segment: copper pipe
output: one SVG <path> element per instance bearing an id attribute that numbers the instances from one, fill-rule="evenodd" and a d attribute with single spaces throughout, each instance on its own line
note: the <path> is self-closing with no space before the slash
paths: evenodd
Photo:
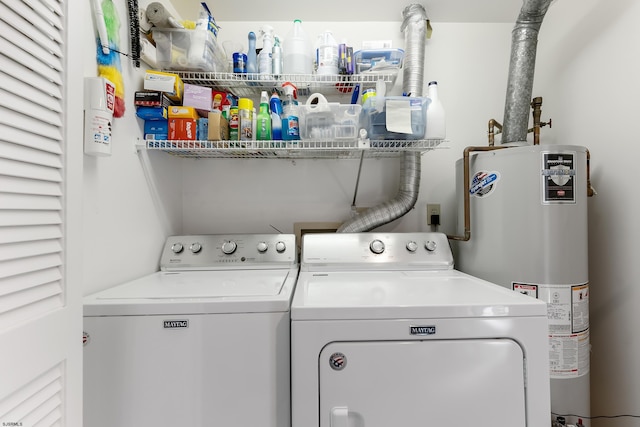
<path id="1" fill-rule="evenodd" d="M 588 149 L 586 151 L 587 179 L 587 195 L 588 197 L 592 197 L 598 193 L 594 190 L 594 189 L 591 184 L 590 175 L 590 153 Z"/>
<path id="2" fill-rule="evenodd" d="M 463 169 L 464 191 L 464 233 L 462 236 L 458 235 L 447 235 L 448 239 L 459 241 L 466 241 L 470 240 L 471 234 L 470 202 L 470 153 L 472 152 L 491 151 L 499 149 L 508 148 L 508 146 L 471 146 L 465 148 L 463 155 Z"/>
<path id="3" fill-rule="evenodd" d="M 533 124 L 534 122 L 533 131 L 533 145 L 539 145 L 540 141 L 540 121 L 541 113 L 542 97 L 534 97 L 531 103 L 531 107 L 533 108 L 532 116 L 533 114 Z"/>
<path id="4" fill-rule="evenodd" d="M 488 145 L 490 146 L 494 146 L 494 139 L 495 135 L 501 133 L 502 129 L 502 125 L 494 119 L 490 119 L 488 123 Z M 498 132 L 494 132 L 494 128 L 498 128 Z"/>

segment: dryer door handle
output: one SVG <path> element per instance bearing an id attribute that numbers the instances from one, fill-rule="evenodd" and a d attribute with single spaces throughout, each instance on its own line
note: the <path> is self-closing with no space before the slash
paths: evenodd
<path id="1" fill-rule="evenodd" d="M 331 409 L 331 416 L 330 427 L 349 427 L 348 418 L 348 407 L 335 407 Z"/>

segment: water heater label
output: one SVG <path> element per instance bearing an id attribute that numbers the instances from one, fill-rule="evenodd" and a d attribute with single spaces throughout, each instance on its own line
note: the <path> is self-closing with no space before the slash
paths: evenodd
<path id="1" fill-rule="evenodd" d="M 543 204 L 560 203 L 575 203 L 575 193 L 576 173 L 574 160 L 575 156 L 574 153 L 556 153 L 542 152 L 543 159 L 542 172 Z"/>
<path id="2" fill-rule="evenodd" d="M 585 375 L 589 372 L 589 356 L 590 352 L 589 335 L 589 284 L 585 283 L 571 285 L 563 284 L 540 284 L 516 282 L 512 282 L 512 290 L 535 297 L 547 303 L 547 316 L 549 324 L 549 339 L 550 373 L 551 378 L 573 378 Z"/>

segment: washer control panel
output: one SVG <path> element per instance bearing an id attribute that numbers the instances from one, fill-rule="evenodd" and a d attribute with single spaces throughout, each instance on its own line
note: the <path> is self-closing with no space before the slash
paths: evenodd
<path id="1" fill-rule="evenodd" d="M 302 244 L 301 270 L 313 271 L 327 269 L 345 270 L 362 268 L 367 269 L 394 270 L 440 270 L 453 268 L 453 257 L 447 237 L 444 233 L 423 232 L 421 233 L 343 233 L 309 234 L 304 236 Z"/>
<path id="2" fill-rule="evenodd" d="M 161 270 L 209 270 L 225 268 L 279 268 L 294 265 L 297 261 L 296 253 L 295 234 L 233 234 L 231 235 L 192 235 L 170 236 L 165 244 L 160 263 Z"/>

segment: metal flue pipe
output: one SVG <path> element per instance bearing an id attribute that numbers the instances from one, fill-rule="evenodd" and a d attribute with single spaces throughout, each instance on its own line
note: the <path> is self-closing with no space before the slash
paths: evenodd
<path id="1" fill-rule="evenodd" d="M 406 152 L 402 154 L 400 169 L 400 184 L 398 193 L 393 199 L 373 207 L 344 223 L 338 228 L 337 232 L 360 232 L 369 231 L 403 216 L 414 207 L 418 197 L 421 173 L 421 154 L 414 152 Z M 406 7 L 403 11 L 403 21 L 401 29 L 405 37 L 405 50 L 403 78 L 403 92 L 415 96 L 422 96 L 424 83 L 424 71 L 425 49 L 427 34 L 427 15 L 423 5 L 413 4 Z"/>
<path id="2" fill-rule="evenodd" d="M 512 33 L 512 43 L 502 134 L 502 143 L 526 142 L 527 136 L 536 57 L 538 35 L 542 22 L 552 0 L 524 0 L 521 10 Z"/>

